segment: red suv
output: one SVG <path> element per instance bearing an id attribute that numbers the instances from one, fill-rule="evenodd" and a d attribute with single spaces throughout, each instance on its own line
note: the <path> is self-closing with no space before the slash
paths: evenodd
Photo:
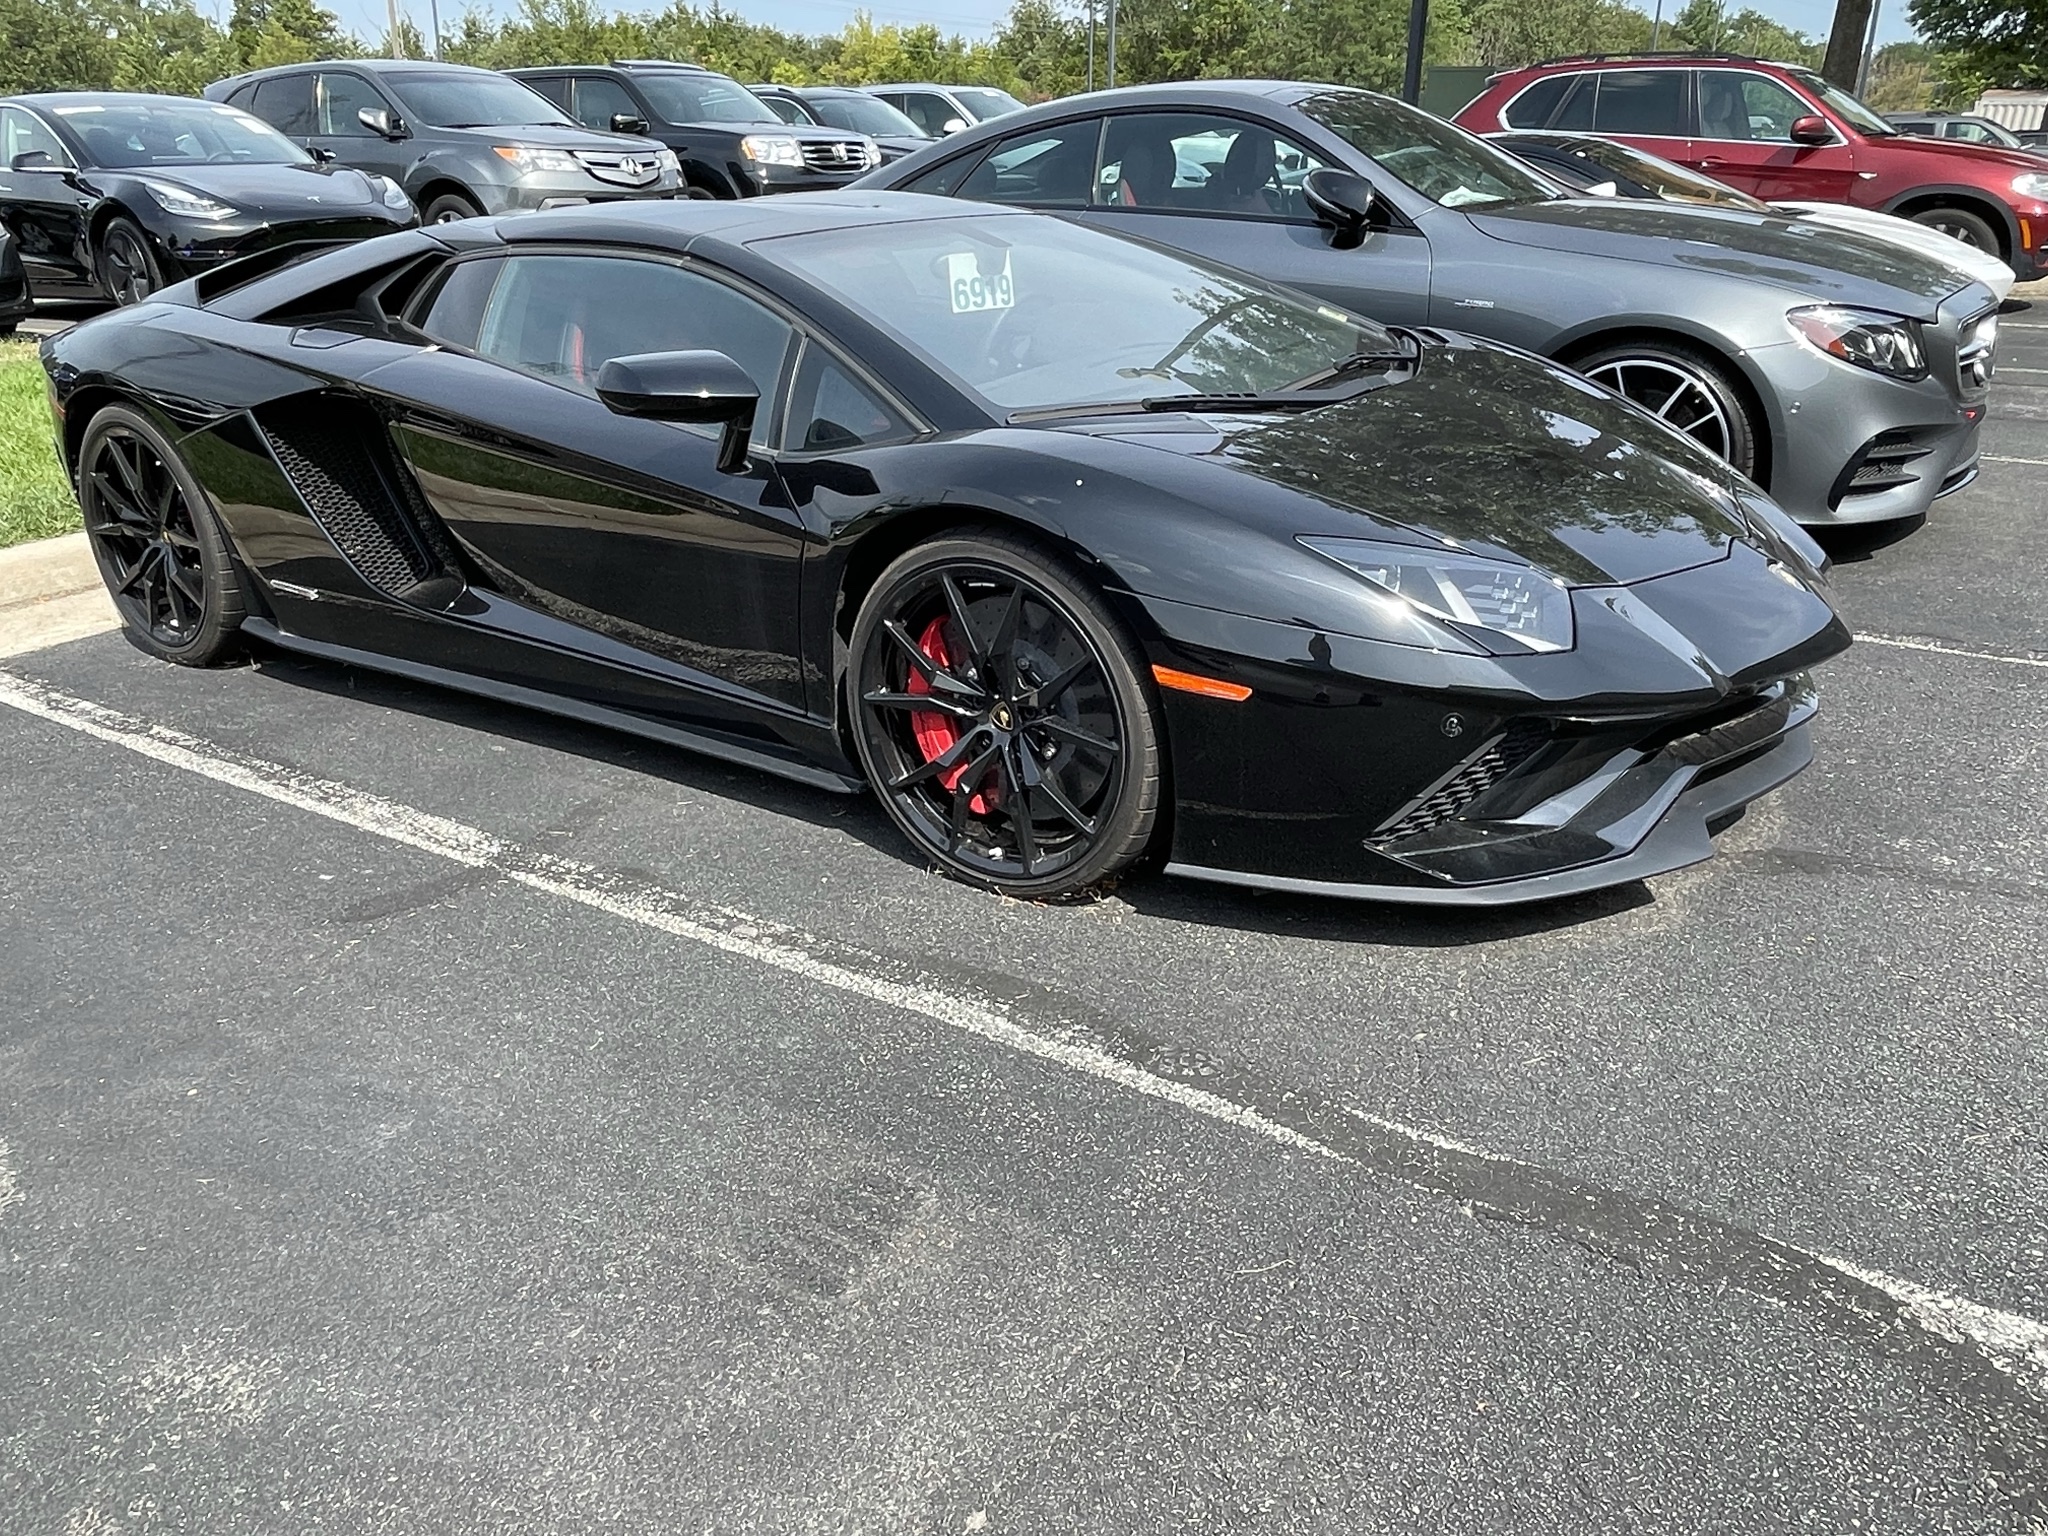
<path id="1" fill-rule="evenodd" d="M 1768 201 L 1829 201 L 1886 211 L 1929 225 L 2002 257 L 2025 282 L 2048 274 L 2048 168 L 2037 157 L 1992 146 L 1904 135 L 1862 103 L 1807 69 L 1731 55 L 1650 54 L 1561 58 L 1492 77 L 1483 93 L 1456 115 L 1455 122 L 1478 133 L 1506 128 L 1572 130 L 1612 137 L 1684 164 Z"/>

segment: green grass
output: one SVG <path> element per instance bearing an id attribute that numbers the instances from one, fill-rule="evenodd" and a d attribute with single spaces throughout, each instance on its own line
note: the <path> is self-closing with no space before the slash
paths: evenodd
<path id="1" fill-rule="evenodd" d="M 0 547 L 69 532 L 80 526 L 80 515 L 56 453 L 42 370 L 32 341 L 0 341 Z"/>

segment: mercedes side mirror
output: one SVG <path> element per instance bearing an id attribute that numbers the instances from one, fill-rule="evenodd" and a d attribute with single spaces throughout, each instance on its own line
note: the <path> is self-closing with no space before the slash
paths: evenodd
<path id="1" fill-rule="evenodd" d="M 614 113 L 610 120 L 611 132 L 627 135 L 640 135 L 646 132 L 649 125 L 646 119 L 630 113 Z"/>
<path id="2" fill-rule="evenodd" d="M 1309 172 L 1302 182 L 1304 200 L 1318 220 L 1332 229 L 1332 246 L 1339 249 L 1355 248 L 1363 242 L 1377 204 L 1376 195 L 1369 181 L 1355 173 L 1326 167 Z"/>
<path id="3" fill-rule="evenodd" d="M 1808 114 L 1795 119 L 1788 128 L 1788 137 L 1795 143 L 1811 145 L 1822 145 L 1834 142 L 1836 136 L 1827 121 L 1817 114 Z"/>
<path id="4" fill-rule="evenodd" d="M 953 135 L 964 131 L 970 126 L 966 119 L 959 117 L 953 117 L 946 120 L 942 125 L 942 133 L 946 135 Z"/>
<path id="5" fill-rule="evenodd" d="M 682 423 L 723 424 L 717 467 L 722 473 L 737 474 L 746 467 L 748 442 L 759 402 L 759 389 L 749 375 L 727 354 L 709 349 L 632 355 L 610 359 L 599 370 L 595 385 L 598 398 L 615 414 Z"/>
<path id="6" fill-rule="evenodd" d="M 395 117 L 388 109 L 381 107 L 365 107 L 358 110 L 357 120 L 364 127 L 386 139 L 396 141 L 409 136 L 409 131 L 402 119 Z"/>
<path id="7" fill-rule="evenodd" d="M 27 150 L 14 155 L 9 163 L 10 169 L 16 172 L 54 172 L 62 169 L 47 150 Z"/>

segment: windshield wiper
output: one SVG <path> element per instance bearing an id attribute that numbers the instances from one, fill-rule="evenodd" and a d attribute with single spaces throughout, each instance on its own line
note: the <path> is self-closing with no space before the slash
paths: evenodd
<path id="1" fill-rule="evenodd" d="M 1361 350 L 1344 356 L 1328 367 L 1305 376 L 1282 387 L 1280 393 L 1286 393 L 1322 389 L 1350 377 L 1417 361 L 1421 350 L 1420 341 L 1411 332 L 1390 327 L 1387 332 L 1399 344 L 1396 351 Z"/>

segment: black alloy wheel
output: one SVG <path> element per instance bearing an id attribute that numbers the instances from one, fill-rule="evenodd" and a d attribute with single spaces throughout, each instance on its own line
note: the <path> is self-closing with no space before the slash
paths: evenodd
<path id="1" fill-rule="evenodd" d="M 1621 395 L 1689 437 L 1745 475 L 1754 477 L 1758 467 L 1761 430 L 1754 414 L 1722 364 L 1703 350 L 1674 341 L 1647 338 L 1612 345 L 1574 359 L 1570 365 L 1597 383 Z"/>
<path id="2" fill-rule="evenodd" d="M 101 238 L 98 266 L 102 286 L 116 305 L 125 307 L 142 302 L 164 285 L 162 271 L 142 231 L 127 219 L 117 217 L 108 224 Z"/>
<path id="3" fill-rule="evenodd" d="M 109 407 L 92 420 L 81 450 L 79 492 L 85 526 L 102 576 L 123 621 L 137 646 L 163 659 L 194 666 L 212 665 L 228 656 L 245 612 L 239 577 L 201 494 L 170 446 L 144 417 L 124 407 Z"/>
<path id="4" fill-rule="evenodd" d="M 1026 542 L 995 532 L 945 538 L 909 551 L 883 573 L 863 605 L 851 638 L 848 703 L 861 764 L 892 819 L 945 873 L 1023 899 L 1070 896 L 1113 878 L 1143 854 L 1156 827 L 1161 796 L 1161 755 L 1154 707 L 1135 652 L 1101 598 L 1063 562 Z"/>

